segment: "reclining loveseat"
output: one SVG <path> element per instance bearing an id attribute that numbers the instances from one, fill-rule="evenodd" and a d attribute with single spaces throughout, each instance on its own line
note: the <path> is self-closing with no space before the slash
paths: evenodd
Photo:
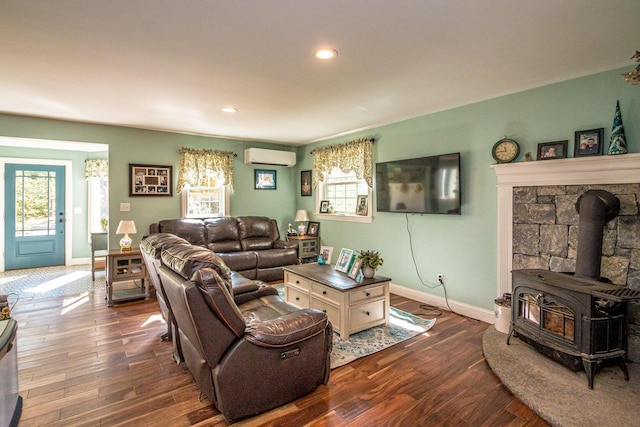
<path id="1" fill-rule="evenodd" d="M 161 291 L 174 322 L 173 339 L 180 343 L 180 355 L 204 395 L 211 400 L 224 417 L 230 422 L 274 408 L 301 397 L 329 381 L 332 327 L 325 312 L 312 309 L 299 309 L 283 301 L 276 289 L 261 281 L 249 280 L 238 275 L 234 286 L 233 274 L 220 257 L 210 250 L 181 241 L 170 235 L 145 237 L 156 241 L 155 247 L 160 246 L 160 263 L 155 263 Z M 143 252 L 155 254 L 154 246 L 148 242 L 142 244 Z M 163 237 L 170 243 L 162 245 Z"/>
<path id="2" fill-rule="evenodd" d="M 276 220 L 261 216 L 241 216 L 203 219 L 174 219 L 164 220 L 151 224 L 149 228 L 149 233 L 170 233 L 183 238 L 192 244 L 204 247 L 213 251 L 218 254 L 230 269 L 249 279 L 257 279 L 268 282 L 280 280 L 284 278 L 283 266 L 298 264 L 297 243 L 281 240 Z"/>

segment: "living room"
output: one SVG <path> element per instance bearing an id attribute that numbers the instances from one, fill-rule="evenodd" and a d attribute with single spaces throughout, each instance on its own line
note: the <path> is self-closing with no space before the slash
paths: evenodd
<path id="1" fill-rule="evenodd" d="M 427 114 L 419 114 L 327 138 L 310 139 L 303 144 L 268 142 L 258 137 L 241 139 L 229 137 L 145 129 L 126 126 L 40 117 L 36 114 L 7 110 L 0 115 L 0 133 L 7 138 L 102 144 L 104 151 L 84 152 L 72 148 L 58 149 L 26 148 L 17 144 L 1 147 L 1 158 L 72 160 L 72 207 L 75 212 L 66 219 L 72 236 L 67 256 L 71 264 L 86 263 L 89 257 L 89 238 L 86 225 L 86 182 L 84 178 L 84 159 L 109 158 L 109 244 L 116 248 L 121 237 L 114 232 L 119 220 L 134 219 L 138 232 L 132 236 L 137 246 L 151 223 L 181 216 L 181 198 L 177 193 L 170 197 L 129 196 L 129 164 L 168 165 L 178 172 L 180 148 L 229 150 L 237 154 L 234 163 L 234 187 L 230 199 L 230 216 L 263 215 L 277 220 L 282 236 L 294 221 L 296 210 L 304 209 L 315 222 L 320 214 L 316 188 L 310 198 L 300 195 L 300 172 L 313 169 L 312 150 L 363 138 L 374 138 L 374 163 L 456 152 L 461 152 L 461 180 L 462 206 L 461 215 L 408 215 L 376 212 L 373 202 L 373 222 L 367 223 L 342 221 L 338 218 L 319 220 L 321 244 L 334 247 L 336 253 L 342 248 L 379 250 L 385 261 L 378 273 L 392 278 L 395 294 L 442 306 L 448 304 L 457 312 L 491 324 L 494 318 L 493 303 L 498 294 L 498 198 L 491 149 L 505 135 L 518 141 L 521 153 L 516 162 L 523 162 L 527 152 L 536 160 L 539 143 L 568 140 L 569 157 L 573 157 L 575 131 L 604 128 L 604 140 L 609 141 L 616 102 L 620 103 L 629 152 L 637 154 L 640 132 L 640 90 L 621 79 L 621 75 L 636 67 L 630 58 L 637 47 L 633 47 L 613 65 L 588 74 L 575 74 L 566 78 L 489 96 L 478 96 L 478 100 Z M 296 153 L 295 167 L 251 165 L 243 163 L 244 149 L 254 147 L 288 151 Z M 257 168 L 274 170 L 277 175 L 277 188 L 273 190 L 255 189 L 254 172 Z M 459 79 L 460 86 L 475 78 L 472 73 Z M 437 282 L 438 274 L 443 274 L 446 291 Z M 504 79 L 510 74 L 509 64 L 504 64 Z M 460 61 L 460 69 L 475 68 Z M 121 211 L 121 204 L 128 204 L 129 211 Z M 602 26 L 615 24 L 603 21 Z"/>

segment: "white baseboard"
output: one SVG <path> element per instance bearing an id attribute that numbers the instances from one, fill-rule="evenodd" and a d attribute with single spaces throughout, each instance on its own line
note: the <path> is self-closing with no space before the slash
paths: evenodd
<path id="1" fill-rule="evenodd" d="M 408 288 L 398 284 L 390 283 L 390 292 L 419 302 L 439 307 L 448 310 L 445 298 L 424 292 Z M 453 300 L 448 299 L 449 306 L 456 313 L 491 324 L 495 323 L 495 315 L 494 311 L 474 306 Z"/>

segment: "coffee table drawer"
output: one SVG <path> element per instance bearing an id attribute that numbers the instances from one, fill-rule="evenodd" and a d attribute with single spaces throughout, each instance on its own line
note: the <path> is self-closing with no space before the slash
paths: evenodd
<path id="1" fill-rule="evenodd" d="M 385 286 L 376 286 L 372 287 L 350 291 L 349 296 L 351 305 L 368 300 L 377 299 L 385 296 Z"/>
<path id="2" fill-rule="evenodd" d="M 300 308 L 310 308 L 310 299 L 309 294 L 287 285 L 286 290 L 286 302 L 290 303 Z"/>
<path id="3" fill-rule="evenodd" d="M 340 305 L 342 293 L 338 290 L 316 283 L 312 283 L 311 291 L 312 295 L 316 296 L 322 299 L 327 300 L 333 304 Z"/>
<path id="4" fill-rule="evenodd" d="M 311 297 L 311 308 L 323 311 L 328 315 L 329 320 L 332 324 L 334 330 L 340 331 L 341 320 L 341 316 L 340 309 L 336 306 L 331 305 L 325 301 Z"/>
<path id="5" fill-rule="evenodd" d="M 307 279 L 292 273 L 285 271 L 285 281 L 291 284 L 307 291 L 311 291 L 311 281 Z"/>
<path id="6" fill-rule="evenodd" d="M 351 308 L 351 312 L 349 330 L 354 332 L 360 330 L 373 326 L 373 324 L 380 324 L 385 322 L 385 303 L 384 299 L 379 301 L 375 301 Z"/>

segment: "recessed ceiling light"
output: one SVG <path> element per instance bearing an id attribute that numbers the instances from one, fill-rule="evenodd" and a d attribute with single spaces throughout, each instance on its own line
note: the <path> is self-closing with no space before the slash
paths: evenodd
<path id="1" fill-rule="evenodd" d="M 233 107 L 226 107 L 222 108 L 222 111 L 226 113 L 233 113 L 237 112 L 237 108 Z"/>
<path id="2" fill-rule="evenodd" d="M 335 58 L 338 54 L 336 50 L 332 49 L 319 49 L 321 50 L 317 50 L 314 54 L 315 57 L 319 59 L 326 60 Z"/>

